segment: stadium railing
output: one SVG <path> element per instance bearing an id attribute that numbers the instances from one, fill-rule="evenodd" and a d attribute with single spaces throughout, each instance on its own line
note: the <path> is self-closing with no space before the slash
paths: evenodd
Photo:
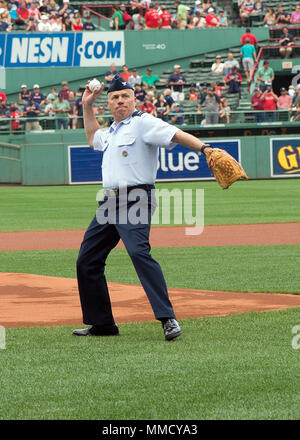
<path id="1" fill-rule="evenodd" d="M 187 126 L 201 129 L 209 126 L 220 127 L 236 127 L 243 128 L 243 126 L 257 126 L 275 124 L 286 126 L 300 125 L 300 121 L 292 121 L 296 110 L 289 111 L 285 109 L 278 109 L 275 111 L 258 111 L 248 110 L 230 111 L 230 123 L 227 123 L 225 117 L 219 119 L 218 124 L 205 124 L 205 115 L 214 112 L 207 112 L 204 107 L 201 114 L 194 111 L 186 111 L 180 114 L 184 119 L 184 125 L 179 125 L 183 127 Z M 26 131 L 26 122 L 32 122 L 31 118 L 21 117 L 17 119 L 9 118 L 0 118 L 0 134 L 24 134 Z M 39 122 L 42 129 L 41 131 L 47 131 L 54 132 L 57 128 L 56 121 L 61 118 L 41 116 L 33 119 Z M 102 129 L 110 125 L 112 118 L 111 114 L 95 115 Z M 19 120 L 19 129 L 13 129 L 11 124 Z M 178 116 L 178 113 L 169 112 L 169 122 L 171 123 L 171 116 Z M 82 119 L 80 116 L 75 119 Z M 38 133 L 39 130 L 32 130 Z"/>

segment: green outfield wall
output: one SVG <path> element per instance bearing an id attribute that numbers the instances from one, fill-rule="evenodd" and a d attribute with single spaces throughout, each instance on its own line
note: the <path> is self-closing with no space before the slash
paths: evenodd
<path id="1" fill-rule="evenodd" d="M 50 133 L 35 133 L 18 136 L 3 137 L 0 149 L 0 183 L 19 183 L 23 185 L 62 185 L 69 184 L 69 165 L 68 146 L 88 145 L 84 130 L 66 131 L 61 130 L 60 132 Z M 271 136 L 219 137 L 205 139 L 209 142 L 216 140 L 239 140 L 241 162 L 250 178 L 255 179 L 267 179 L 273 177 L 300 177 L 300 136 L 275 135 Z M 6 145 L 3 141 L 14 145 Z"/>

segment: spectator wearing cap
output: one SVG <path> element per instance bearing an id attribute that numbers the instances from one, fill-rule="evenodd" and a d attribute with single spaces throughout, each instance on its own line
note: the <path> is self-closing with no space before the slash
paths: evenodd
<path id="1" fill-rule="evenodd" d="M 58 95 L 58 99 L 54 102 L 53 107 L 54 112 L 55 112 L 58 119 L 57 120 L 57 129 L 68 129 L 68 116 L 71 109 L 70 105 L 68 101 L 69 100 L 65 100 L 63 94 L 59 93 Z"/>
<path id="2" fill-rule="evenodd" d="M 187 26 L 187 22 L 188 6 L 183 5 L 181 2 L 182 1 L 175 1 L 175 5 L 177 9 L 176 11 L 177 23 L 177 28 L 181 30 L 185 30 Z"/>
<path id="3" fill-rule="evenodd" d="M 96 28 L 94 24 L 93 24 L 91 20 L 91 16 L 88 16 L 87 15 L 86 20 L 83 24 L 83 30 L 88 31 L 94 31 Z"/>
<path id="4" fill-rule="evenodd" d="M 64 81 L 61 83 L 62 89 L 57 93 L 63 96 L 64 100 L 69 100 L 69 96 L 70 92 L 73 92 L 75 97 L 75 91 L 69 88 L 68 82 L 66 81 Z"/>
<path id="5" fill-rule="evenodd" d="M 255 87 L 255 89 L 254 93 L 251 98 L 251 104 L 252 108 L 255 112 L 254 113 L 255 119 L 256 117 L 256 122 L 259 123 L 264 122 L 264 109 L 263 102 L 261 98 L 262 97 L 262 93 L 259 88 L 260 87 Z"/>
<path id="6" fill-rule="evenodd" d="M 40 106 L 43 105 L 46 101 L 46 96 L 40 92 L 40 88 L 38 84 L 35 84 L 33 87 L 33 92 L 31 95 L 31 97 L 35 103 L 39 104 Z"/>
<path id="7" fill-rule="evenodd" d="M 222 63 L 221 56 L 217 54 L 215 62 L 212 65 L 211 70 L 213 74 L 220 75 L 223 73 L 224 68 L 224 64 Z"/>
<path id="8" fill-rule="evenodd" d="M 172 109 L 171 122 L 175 125 L 185 125 L 184 118 L 184 112 L 180 107 L 180 103 L 176 102 L 174 104 L 174 108 Z"/>
<path id="9" fill-rule="evenodd" d="M 245 44 L 245 40 L 248 39 L 250 44 L 254 46 L 256 46 L 258 43 L 258 41 L 255 35 L 251 33 L 251 29 L 249 28 L 247 28 L 245 33 L 242 35 L 241 40 L 241 45 L 243 45 Z"/>
<path id="10" fill-rule="evenodd" d="M 291 109 L 292 105 L 292 99 L 290 95 L 288 93 L 285 87 L 281 87 L 280 90 L 280 95 L 278 98 L 277 103 L 277 107 L 278 109 L 287 110 Z"/>
<path id="11" fill-rule="evenodd" d="M 63 0 L 63 2 L 62 6 L 60 6 L 58 10 L 58 14 L 63 17 L 68 16 L 72 18 L 75 12 L 74 8 L 71 6 L 69 0 Z"/>
<path id="12" fill-rule="evenodd" d="M 37 131 L 41 131 L 42 129 L 37 118 L 41 111 L 40 105 L 36 102 L 34 102 L 32 95 L 31 95 L 28 101 L 24 106 L 23 115 L 25 115 L 27 118 L 25 126 L 26 131 L 36 130 Z"/>
<path id="13" fill-rule="evenodd" d="M 232 71 L 233 66 L 236 66 L 238 70 L 240 68 L 239 63 L 238 61 L 234 59 L 233 53 L 228 53 L 227 58 L 227 59 L 224 63 L 224 68 L 223 73 L 226 78 L 226 75 Z"/>
<path id="14" fill-rule="evenodd" d="M 141 85 L 137 84 L 134 87 L 134 92 L 136 100 L 140 102 L 141 103 L 143 102 L 146 96 L 146 93 L 144 89 L 142 89 Z"/>
<path id="15" fill-rule="evenodd" d="M 200 15 L 203 11 L 203 7 L 200 0 L 196 0 L 195 3 L 195 5 L 193 9 L 192 10 L 192 14 L 196 15 L 197 12 L 200 12 Z"/>
<path id="16" fill-rule="evenodd" d="M 207 27 L 214 27 L 212 28 L 220 27 L 220 22 L 219 18 L 215 15 L 215 11 L 211 6 L 208 10 L 208 13 L 205 18 L 207 25 Z"/>
<path id="17" fill-rule="evenodd" d="M 172 29 L 173 18 L 172 15 L 167 9 L 165 5 L 163 5 L 161 6 L 160 23 L 160 29 L 164 30 L 168 30 Z"/>
<path id="18" fill-rule="evenodd" d="M 146 69 L 146 75 L 145 73 L 142 77 L 142 85 L 147 89 L 155 89 L 155 84 L 158 82 L 165 82 L 165 80 L 161 80 L 158 76 L 153 74 L 152 71 L 152 69 L 150 67 Z"/>
<path id="19" fill-rule="evenodd" d="M 198 110 L 198 114 L 201 115 L 202 113 L 202 106 L 205 105 L 205 118 L 206 124 L 217 124 L 219 120 L 219 113 L 222 109 L 222 106 L 220 97 L 215 93 L 213 87 L 208 87 L 207 92 L 202 94 L 199 101 Z"/>
<path id="20" fill-rule="evenodd" d="M 21 86 L 21 90 L 18 95 L 18 99 L 20 104 L 25 104 L 28 100 L 31 95 L 31 92 L 27 90 L 27 86 L 26 84 L 22 84 Z"/>
<path id="21" fill-rule="evenodd" d="M 217 16 L 217 19 L 218 17 L 220 23 L 220 27 L 228 27 L 228 22 L 226 14 L 225 16 L 225 11 L 223 10 L 219 10 L 219 12 Z"/>
<path id="22" fill-rule="evenodd" d="M 288 28 L 284 27 L 282 31 L 283 32 L 280 38 L 279 44 L 281 46 L 279 50 L 281 58 L 290 58 L 293 50 L 294 40 L 294 36 L 290 33 L 288 32 Z"/>
<path id="23" fill-rule="evenodd" d="M 128 66 L 125 63 L 122 67 L 122 73 L 121 71 L 120 75 L 127 83 L 129 78 L 131 75 L 132 77 L 132 72 L 129 72 Z"/>
<path id="24" fill-rule="evenodd" d="M 250 74 L 254 67 L 254 65 L 256 58 L 256 50 L 254 46 L 250 44 L 250 40 L 251 39 L 247 38 L 245 40 L 245 44 L 243 45 L 241 49 L 240 54 L 242 57 L 242 62 L 243 66 L 247 79 L 250 77 Z"/>
<path id="25" fill-rule="evenodd" d="M 41 16 L 41 19 L 39 23 L 38 24 L 38 31 L 41 32 L 51 32 L 51 27 L 48 16 L 44 14 L 44 15 Z"/>
<path id="26" fill-rule="evenodd" d="M 116 69 L 116 65 L 115 63 L 111 63 L 110 68 L 105 74 L 104 78 L 106 82 L 107 83 L 109 84 L 115 76 L 119 74 L 119 73 Z"/>
<path id="27" fill-rule="evenodd" d="M 228 73 L 225 79 L 225 81 L 228 85 L 229 86 L 228 91 L 228 93 L 240 93 L 240 86 L 242 81 L 242 77 L 238 71 L 236 66 L 233 66 L 232 71 L 233 72 Z"/>
<path id="28" fill-rule="evenodd" d="M 270 66 L 269 60 L 265 60 L 263 63 L 263 67 L 262 67 L 258 70 L 256 78 L 260 86 L 261 91 L 264 92 L 269 85 L 272 85 L 275 75 L 274 76 L 274 71 Z"/>
<path id="29" fill-rule="evenodd" d="M 174 101 L 179 102 L 184 100 L 184 85 L 186 84 L 186 80 L 184 76 L 181 72 L 181 67 L 179 64 L 175 64 L 177 65 L 174 65 L 174 69 L 173 73 L 169 76 L 168 80 L 168 84 L 171 88 L 172 92 L 172 97 Z"/>
<path id="30" fill-rule="evenodd" d="M 135 69 L 132 69 L 132 73 L 130 77 L 129 75 L 128 82 L 133 88 L 137 85 L 141 85 L 142 81 L 141 77 L 142 76 L 138 75 L 137 69 L 133 68 Z"/>

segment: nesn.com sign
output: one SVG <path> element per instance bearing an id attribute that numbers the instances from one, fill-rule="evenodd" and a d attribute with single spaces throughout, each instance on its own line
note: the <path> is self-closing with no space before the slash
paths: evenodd
<path id="1" fill-rule="evenodd" d="M 91 67 L 104 66 L 108 66 L 112 61 L 118 65 L 125 64 L 124 36 L 124 32 L 85 32 L 83 33 L 66 33 L 44 34 L 6 34 L 5 37 L 0 39 L 0 49 L 2 65 L 6 67 L 47 67 L 54 66 L 58 67 L 73 66 Z"/>

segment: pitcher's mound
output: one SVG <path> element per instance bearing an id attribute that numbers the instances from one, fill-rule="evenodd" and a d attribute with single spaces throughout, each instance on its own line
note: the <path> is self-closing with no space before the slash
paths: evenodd
<path id="1" fill-rule="evenodd" d="M 6 327 L 41 326 L 72 325 L 82 325 L 82 317 L 76 279 L 60 278 L 28 274 L 0 273 L 0 295 L 1 299 L 0 324 Z M 293 307 L 300 307 L 300 295 L 255 293 L 242 293 L 222 292 L 187 289 L 170 288 L 169 293 L 178 319 L 206 316 L 218 316 L 241 312 L 278 310 Z M 155 320 L 146 296 L 141 286 L 117 283 L 108 283 L 110 291 L 113 311 L 116 322 L 118 323 Z"/>

